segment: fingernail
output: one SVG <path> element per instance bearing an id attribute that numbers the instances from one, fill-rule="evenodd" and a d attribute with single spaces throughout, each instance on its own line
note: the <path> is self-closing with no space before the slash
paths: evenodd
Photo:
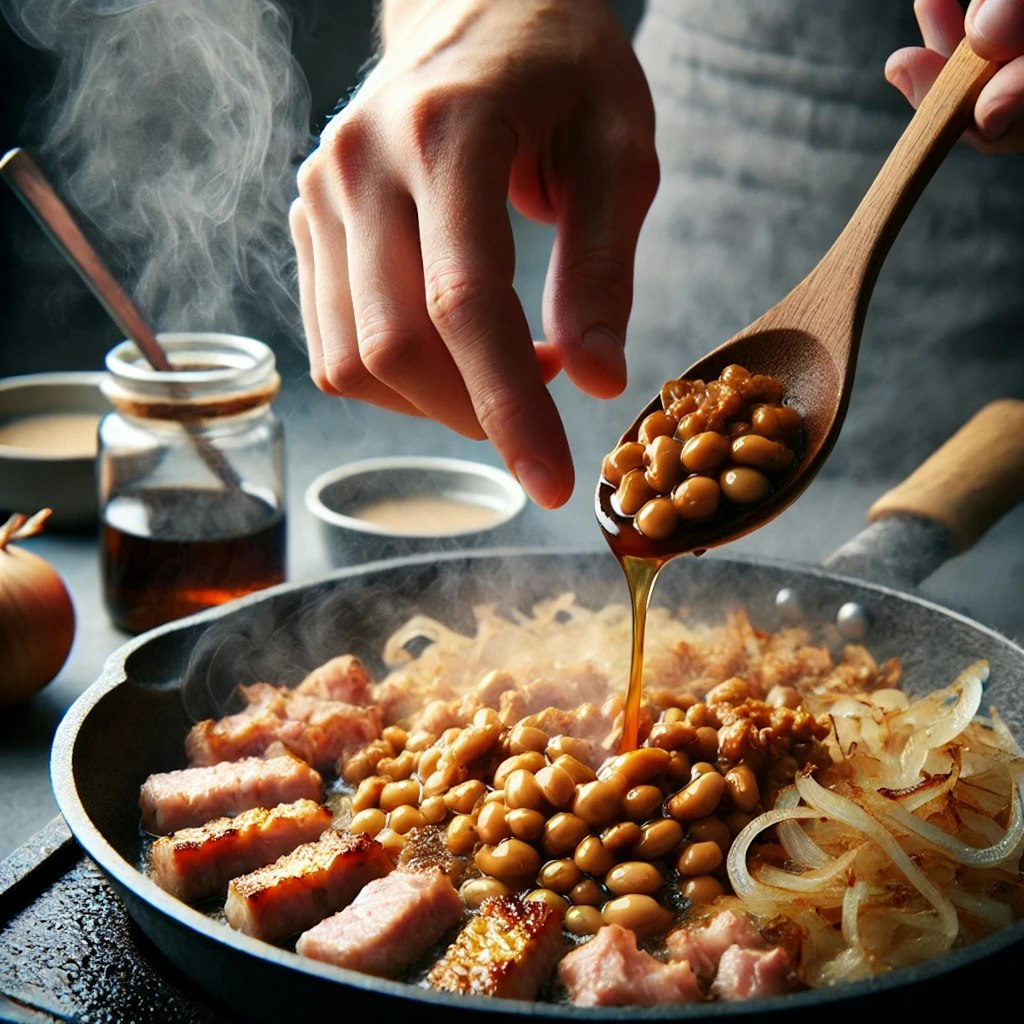
<path id="1" fill-rule="evenodd" d="M 543 508 L 554 508 L 561 498 L 562 482 L 543 461 L 530 457 L 517 460 L 513 465 L 513 472 L 519 482 L 533 500 Z"/>
<path id="2" fill-rule="evenodd" d="M 1024 19 L 1021 15 L 1020 5 L 1014 0 L 984 0 L 977 9 L 973 21 L 974 32 L 986 39 L 1003 47 L 1015 47 L 1024 42 Z"/>
<path id="3" fill-rule="evenodd" d="M 595 326 L 588 329 L 584 334 L 582 340 L 583 347 L 589 355 L 601 363 L 609 372 L 619 379 L 624 380 L 626 375 L 626 364 L 623 340 L 605 326 Z"/>

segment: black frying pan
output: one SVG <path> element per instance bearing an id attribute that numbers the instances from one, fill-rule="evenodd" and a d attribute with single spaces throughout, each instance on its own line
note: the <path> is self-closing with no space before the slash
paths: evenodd
<path id="1" fill-rule="evenodd" d="M 260 679 L 292 683 L 336 653 L 351 650 L 379 673 L 381 641 L 414 613 L 432 614 L 456 628 L 471 629 L 473 605 L 495 601 L 526 610 L 536 601 L 571 588 L 583 605 L 626 602 L 624 576 L 611 554 L 531 550 L 423 556 L 340 571 L 314 584 L 286 585 L 138 636 L 111 656 L 100 678 L 72 707 L 58 729 L 51 758 L 57 802 L 76 838 L 109 878 L 140 928 L 172 962 L 246 1020 L 273 1021 L 355 1014 L 442 1012 L 462 1018 L 689 1020 L 776 1013 L 829 1021 L 903 1009 L 920 1014 L 933 1004 L 943 1014 L 960 1004 L 982 1010 L 1014 995 L 1024 950 L 1024 922 L 941 958 L 857 984 L 744 1003 L 601 1010 L 447 995 L 337 969 L 243 935 L 168 896 L 140 871 L 139 786 L 150 773 L 182 766 L 184 737 L 194 719 L 222 713 L 235 685 Z M 694 609 L 695 616 L 718 622 L 729 608 L 743 607 L 757 627 L 775 630 L 796 607 L 826 642 L 840 643 L 848 629 L 868 624 L 864 641 L 879 659 L 897 654 L 904 665 L 904 685 L 915 694 L 949 683 L 975 659 L 986 658 L 991 668 L 985 703 L 997 706 L 1018 738 L 1024 736 L 1024 648 L 968 618 L 880 583 L 863 581 L 849 574 L 849 564 L 891 576 L 903 566 L 932 567 L 956 548 L 955 533 L 920 516 L 893 515 L 878 522 L 821 568 L 717 555 L 674 560 L 662 573 L 653 601 Z"/>

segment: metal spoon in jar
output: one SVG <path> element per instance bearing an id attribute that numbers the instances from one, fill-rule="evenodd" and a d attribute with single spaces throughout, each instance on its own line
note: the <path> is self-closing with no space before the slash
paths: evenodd
<path id="1" fill-rule="evenodd" d="M 145 359 L 158 371 L 174 371 L 156 336 L 133 301 L 108 270 L 35 160 L 22 148 L 14 148 L 0 158 L 0 172 L 57 247 L 74 267 L 126 338 L 134 342 Z M 187 420 L 184 425 L 191 435 L 199 455 L 222 482 L 231 489 L 241 488 L 241 480 L 224 455 L 204 438 Z"/>
<path id="2" fill-rule="evenodd" d="M 975 55 L 964 40 L 953 53 L 891 152 L 844 230 L 810 274 L 773 308 L 682 373 L 683 378 L 714 381 L 726 367 L 736 363 L 753 373 L 772 376 L 782 384 L 787 402 L 803 416 L 803 440 L 796 462 L 767 498 L 729 514 L 684 524 L 663 540 L 644 536 L 613 502 L 615 487 L 603 476 L 596 491 L 595 509 L 602 531 L 617 558 L 653 559 L 659 564 L 679 554 L 702 551 L 748 534 L 776 517 L 804 491 L 822 467 L 839 434 L 847 410 L 863 323 L 875 280 L 894 239 L 934 171 L 970 123 L 976 97 L 998 66 Z M 618 443 L 637 440 L 639 426 L 648 415 L 663 408 L 660 394 L 643 410 Z"/>
<path id="3" fill-rule="evenodd" d="M 766 313 L 686 370 L 683 379 L 715 381 L 728 366 L 740 366 L 751 373 L 771 377 L 781 384 L 788 404 L 802 416 L 802 440 L 792 468 L 778 479 L 773 490 L 760 500 L 648 536 L 618 504 L 615 485 L 602 474 L 595 496 L 595 510 L 601 529 L 629 584 L 633 623 L 631 664 L 619 751 L 633 750 L 639 743 L 646 613 L 657 577 L 666 562 L 679 555 L 700 552 L 742 537 L 775 518 L 799 497 L 818 473 L 837 440 L 848 406 L 864 319 L 876 278 L 894 239 L 936 168 L 970 123 L 976 97 L 998 66 L 979 57 L 962 41 L 917 110 L 848 223 L 826 254 L 802 282 Z M 660 393 L 644 408 L 618 443 L 637 442 L 641 424 L 652 414 L 664 409 Z"/>

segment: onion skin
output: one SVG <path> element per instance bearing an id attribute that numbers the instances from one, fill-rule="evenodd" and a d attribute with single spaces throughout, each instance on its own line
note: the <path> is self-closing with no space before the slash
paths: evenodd
<path id="1" fill-rule="evenodd" d="M 58 673 L 66 662 L 74 639 L 76 620 L 71 597 L 61 577 L 49 563 L 32 552 L 0 542 L 0 680 L 0 707 L 11 707 L 23 701 L 47 685 Z"/>

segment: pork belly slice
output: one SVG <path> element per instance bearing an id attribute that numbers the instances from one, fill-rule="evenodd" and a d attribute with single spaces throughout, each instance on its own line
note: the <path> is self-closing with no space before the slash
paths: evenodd
<path id="1" fill-rule="evenodd" d="M 320 922 L 299 937 L 295 951 L 305 956 L 380 977 L 399 978 L 461 919 L 465 906 L 446 873 L 438 868 L 413 871 L 399 869 L 367 883 L 349 906 Z"/>
<path id="2" fill-rule="evenodd" d="M 156 839 L 150 850 L 150 876 L 162 888 L 185 902 L 197 902 L 223 894 L 230 879 L 269 863 L 288 851 L 321 835 L 333 823 L 332 811 L 315 800 L 302 799 L 269 808 L 251 808 L 233 817 L 223 817 L 197 827 L 186 828 Z"/>
<path id="3" fill-rule="evenodd" d="M 244 710 L 217 720 L 205 720 L 195 724 L 186 737 L 185 750 L 191 766 L 207 765 L 259 755 L 280 746 L 306 761 L 322 774 L 332 768 L 336 761 L 380 736 L 383 723 L 381 708 L 329 700 L 264 684 L 253 684 L 263 695 Z"/>
<path id="4" fill-rule="evenodd" d="M 786 952 L 780 946 L 769 949 L 752 949 L 734 945 L 724 951 L 719 961 L 717 974 L 711 988 L 712 995 L 727 1001 L 737 1001 L 783 994 L 800 987 Z"/>
<path id="5" fill-rule="evenodd" d="M 723 953 L 732 946 L 765 951 L 768 945 L 751 919 L 727 908 L 703 923 L 686 925 L 672 931 L 666 938 L 666 949 L 670 959 L 687 961 L 699 977 L 709 980 L 715 976 Z"/>
<path id="6" fill-rule="evenodd" d="M 568 953 L 558 965 L 558 979 L 564 986 L 571 1002 L 580 1006 L 646 1006 L 671 1003 L 690 1003 L 703 1001 L 704 996 L 696 976 L 686 961 L 664 963 L 638 947 L 635 932 L 619 925 L 612 924 L 601 927 L 592 939 Z"/>
<path id="7" fill-rule="evenodd" d="M 426 982 L 433 989 L 468 995 L 479 995 L 533 1001 L 552 974 L 563 949 L 561 916 L 542 901 L 524 901 L 513 895 L 487 898 L 481 905 L 478 913 L 469 921 L 428 974 Z"/>
<path id="8" fill-rule="evenodd" d="M 254 937 L 274 941 L 302 932 L 345 907 L 368 882 L 392 872 L 393 864 L 381 845 L 365 833 L 354 835 L 329 828 L 315 841 L 302 844 L 271 863 L 230 881 L 224 909 L 227 920 L 234 928 Z"/>
<path id="9" fill-rule="evenodd" d="M 323 699 L 342 702 L 355 705 L 370 705 L 372 679 L 359 658 L 351 654 L 344 654 L 335 657 L 309 672 L 295 689 L 295 693 L 306 694 Z"/>
<path id="10" fill-rule="evenodd" d="M 197 826 L 221 817 L 230 816 L 255 807 L 270 807 L 303 799 L 320 801 L 322 793 L 322 777 L 305 760 L 290 754 L 267 758 L 252 757 L 150 775 L 141 788 L 139 801 L 143 828 L 153 835 L 167 835 L 180 829 Z"/>

